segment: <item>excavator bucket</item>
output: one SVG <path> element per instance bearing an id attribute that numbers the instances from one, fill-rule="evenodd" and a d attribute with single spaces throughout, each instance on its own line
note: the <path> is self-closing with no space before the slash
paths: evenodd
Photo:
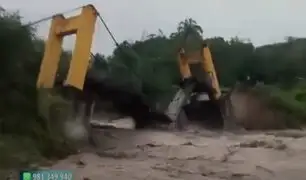
<path id="1" fill-rule="evenodd" d="M 197 122 L 197 124 L 201 124 L 208 128 L 220 129 L 233 127 L 232 122 L 234 122 L 230 96 L 231 96 L 231 91 L 221 91 L 214 66 L 210 51 L 207 45 L 204 44 L 201 52 L 186 54 L 182 48 L 179 54 L 179 65 L 182 79 L 192 79 L 191 83 L 179 88 L 173 99 L 170 103 L 166 111 L 166 115 L 176 124 L 178 129 L 183 129 L 187 126 L 189 122 Z"/>

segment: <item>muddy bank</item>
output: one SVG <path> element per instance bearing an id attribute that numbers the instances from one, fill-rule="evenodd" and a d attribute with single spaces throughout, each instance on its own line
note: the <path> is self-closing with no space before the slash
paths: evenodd
<path id="1" fill-rule="evenodd" d="M 233 109 L 236 122 L 240 125 L 249 130 L 260 130 L 277 129 L 294 128 L 298 128 L 299 126 L 295 124 L 294 126 L 289 124 L 288 121 L 297 121 L 293 117 L 275 108 L 269 104 L 268 100 L 262 97 L 257 94 L 252 90 L 238 89 L 238 88 L 233 91 L 231 96 L 231 100 L 233 104 Z"/>

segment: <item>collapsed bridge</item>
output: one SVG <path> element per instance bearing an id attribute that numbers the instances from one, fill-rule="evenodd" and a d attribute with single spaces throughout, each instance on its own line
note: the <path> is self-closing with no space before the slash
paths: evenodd
<path id="1" fill-rule="evenodd" d="M 91 5 L 81 7 L 82 11 L 80 15 L 66 18 L 62 14 L 53 16 L 48 38 L 46 42 L 44 57 L 43 58 L 37 83 L 37 88 L 53 88 L 54 85 L 64 87 L 63 94 L 70 98 L 74 101 L 74 110 L 76 115 L 79 110 L 79 102 L 85 102 L 85 115 L 83 121 L 86 128 L 90 132 L 90 119 L 92 114 L 95 101 L 109 102 L 113 105 L 108 111 L 115 111 L 120 114 L 131 117 L 135 120 L 136 129 L 143 128 L 150 126 L 153 122 L 157 122 L 169 124 L 173 121 L 177 128 L 183 130 L 189 118 L 201 121 L 207 120 L 208 124 L 213 124 L 214 128 L 223 128 L 226 120 L 229 116 L 230 112 L 226 106 L 230 100 L 228 95 L 222 94 L 214 65 L 208 45 L 204 41 L 200 50 L 195 53 L 190 53 L 182 47 L 178 53 L 178 66 L 181 76 L 179 87 L 168 107 L 164 111 L 157 110 L 154 103 L 148 101 L 141 91 L 129 91 L 129 84 L 113 84 L 111 74 L 107 74 L 102 78 L 98 78 L 89 74 L 90 60 L 93 53 L 90 52 L 96 19 L 99 18 L 110 34 L 117 46 L 118 44 L 97 10 Z M 64 80 L 56 81 L 56 76 L 61 53 L 61 47 L 64 37 L 72 34 L 76 34 L 76 41 L 66 79 Z M 204 100 L 199 99 L 204 93 L 208 98 Z"/>

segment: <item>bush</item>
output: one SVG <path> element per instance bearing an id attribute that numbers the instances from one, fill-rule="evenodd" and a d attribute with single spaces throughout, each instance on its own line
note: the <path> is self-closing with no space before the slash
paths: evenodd
<path id="1" fill-rule="evenodd" d="M 56 119 L 50 119 L 49 113 L 44 115 L 39 107 L 43 106 L 41 102 L 38 104 L 40 100 L 48 101 L 47 109 L 52 111 L 56 109 L 66 108 L 63 102 L 56 101 L 57 97 L 46 98 L 50 96 L 46 93 L 41 97 L 36 88 L 36 81 L 39 70 L 44 48 L 43 41 L 35 37 L 33 28 L 23 26 L 20 21 L 21 17 L 16 13 L 10 13 L 4 10 L 0 10 L 0 46 L 1 50 L 0 57 L 0 89 L 1 93 L 0 110 L 0 162 L 5 163 L 9 166 L 6 162 L 10 159 L 19 162 L 14 158 L 24 158 L 23 162 L 27 162 L 28 159 L 32 159 L 33 152 L 38 157 L 41 155 L 52 157 L 67 155 L 71 151 L 62 134 L 57 131 L 59 127 L 51 127 L 50 124 L 57 121 Z M 65 118 L 63 113 L 62 115 L 55 117 L 61 120 Z M 63 112 L 68 112 L 65 110 L 60 110 Z M 26 148 L 30 152 L 24 151 Z"/>

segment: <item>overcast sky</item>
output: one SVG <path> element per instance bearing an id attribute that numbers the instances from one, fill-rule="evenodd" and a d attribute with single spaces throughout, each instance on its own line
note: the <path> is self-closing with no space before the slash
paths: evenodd
<path id="1" fill-rule="evenodd" d="M 167 35 L 175 30 L 178 22 L 188 17 L 194 18 L 203 29 L 205 37 L 221 36 L 227 39 L 230 37 L 237 36 L 243 38 L 249 38 L 255 45 L 259 45 L 283 41 L 286 36 L 306 37 L 306 1 L 302 0 L 187 0 L 94 0 L 90 1 L 86 0 L 1 0 L 0 5 L 9 10 L 19 10 L 25 22 L 30 20 L 34 21 L 48 15 L 68 10 L 81 5 L 91 3 L 98 9 L 119 42 L 127 39 L 132 40 L 140 39 L 144 31 L 151 33 L 157 32 L 159 27 Z M 114 45 L 106 31 L 100 22 L 97 25 L 92 51 L 107 54 L 112 52 Z M 49 23 L 42 23 L 38 28 L 38 35 L 46 38 L 48 31 Z M 64 48 L 73 48 L 73 37 L 65 41 Z"/>

